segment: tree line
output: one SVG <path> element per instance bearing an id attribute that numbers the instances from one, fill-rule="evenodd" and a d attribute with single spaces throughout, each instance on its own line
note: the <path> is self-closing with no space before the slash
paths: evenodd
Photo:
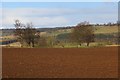
<path id="1" fill-rule="evenodd" d="M 40 36 L 40 32 L 35 28 L 34 28 L 32 23 L 30 23 L 24 24 L 19 21 L 20 20 L 15 20 L 15 25 L 14 23 L 15 27 L 15 34 L 17 38 L 17 39 L 22 45 L 26 45 L 30 47 L 36 47 L 34 46 L 38 45 L 42 47 L 47 46 L 51 47 L 55 44 L 61 43 L 59 41 L 55 41 L 55 36 L 50 37 L 46 37 Z M 71 31 L 72 30 L 70 35 L 69 36 L 71 40 L 71 41 L 75 42 L 79 45 L 80 45 L 81 47 L 82 43 L 86 43 L 86 46 L 90 46 L 88 45 L 92 42 L 94 42 L 95 35 L 94 32 L 94 27 L 91 23 L 90 25 L 89 22 L 85 21 L 86 22 L 82 22 L 73 27 L 72 27 Z M 106 25 L 112 25 L 114 24 L 109 23 Z M 63 44 L 62 46 L 64 46 Z"/>

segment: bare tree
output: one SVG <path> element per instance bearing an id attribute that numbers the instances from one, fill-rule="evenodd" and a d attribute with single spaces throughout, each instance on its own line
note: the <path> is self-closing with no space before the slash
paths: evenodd
<path id="1" fill-rule="evenodd" d="M 35 44 L 40 37 L 37 33 L 37 30 L 34 28 L 33 27 L 32 23 L 28 23 L 27 25 L 22 24 L 19 20 L 15 20 L 15 26 L 16 30 L 15 28 L 15 34 L 17 37 L 18 41 L 22 43 L 25 42 L 27 44 L 29 45 L 27 46 L 34 47 L 35 45 Z"/>
<path id="2" fill-rule="evenodd" d="M 89 45 L 89 43 L 94 41 L 94 30 L 92 26 L 92 25 L 87 24 L 83 25 L 85 24 L 79 24 L 73 29 L 72 34 L 72 38 L 75 42 L 79 43 L 80 47 L 81 45 L 81 43 L 85 43 L 86 41 L 88 47 Z"/>

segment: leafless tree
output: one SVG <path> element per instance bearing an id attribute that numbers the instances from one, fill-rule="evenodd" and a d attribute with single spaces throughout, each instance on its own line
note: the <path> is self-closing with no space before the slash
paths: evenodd
<path id="1" fill-rule="evenodd" d="M 75 42 L 79 43 L 80 46 L 82 44 L 80 43 L 85 43 L 86 41 L 87 45 L 88 47 L 89 45 L 89 43 L 94 41 L 94 30 L 92 26 L 93 25 L 86 24 L 88 25 L 84 24 L 86 25 L 82 24 L 83 25 L 79 24 L 73 29 L 72 34 L 72 38 Z"/>
<path id="2" fill-rule="evenodd" d="M 19 42 L 23 43 L 24 42 L 28 44 L 28 46 L 33 47 L 34 47 L 36 42 L 37 42 L 40 37 L 37 33 L 37 30 L 34 28 L 33 27 L 32 23 L 30 23 L 26 24 L 26 25 L 21 23 L 19 20 L 15 20 L 15 24 L 14 24 L 16 29 L 15 30 L 15 35 L 16 35 Z"/>

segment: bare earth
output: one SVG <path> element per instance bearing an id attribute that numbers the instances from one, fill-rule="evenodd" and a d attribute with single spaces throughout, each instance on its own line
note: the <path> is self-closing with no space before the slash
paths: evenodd
<path id="1" fill-rule="evenodd" d="M 2 58 L 3 64 L 2 69 L 3 67 L 3 78 L 69 78 L 67 77 L 72 78 L 117 78 L 118 76 L 118 47 L 107 47 L 105 48 L 67 48 L 69 49 L 61 48 L 46 48 L 48 49 L 40 48 L 3 48 Z"/>

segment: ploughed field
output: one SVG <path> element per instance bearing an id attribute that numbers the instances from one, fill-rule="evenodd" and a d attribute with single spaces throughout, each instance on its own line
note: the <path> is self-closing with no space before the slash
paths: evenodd
<path id="1" fill-rule="evenodd" d="M 69 78 L 67 77 L 72 78 L 117 78 L 118 74 L 118 47 L 102 47 L 100 48 L 3 48 L 2 59 L 3 63 L 2 64 L 2 70 L 3 78 Z"/>

